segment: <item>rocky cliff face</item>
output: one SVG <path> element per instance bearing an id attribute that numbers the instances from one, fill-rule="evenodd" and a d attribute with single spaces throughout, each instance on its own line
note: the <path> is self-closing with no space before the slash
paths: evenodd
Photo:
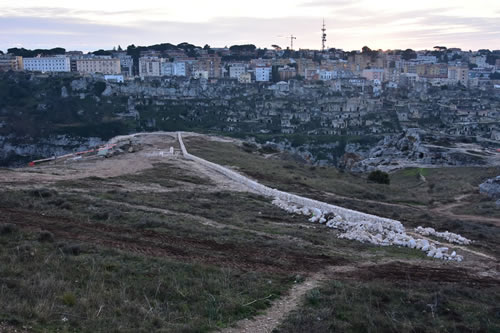
<path id="1" fill-rule="evenodd" d="M 497 201 L 496 202 L 497 207 L 500 207 L 500 176 L 497 176 L 497 177 L 490 179 L 487 180 L 483 183 L 479 185 L 480 193 L 484 194 Z"/>
<path id="2" fill-rule="evenodd" d="M 0 166 L 19 166 L 27 163 L 32 160 L 39 158 L 43 158 L 62 155 L 74 152 L 86 150 L 93 147 L 101 145 L 104 143 L 102 139 L 94 137 L 89 137 L 85 138 L 79 137 L 71 137 L 64 135 L 52 136 L 38 140 L 34 140 L 28 137 L 22 138 L 11 136 L 0 136 Z"/>
<path id="3" fill-rule="evenodd" d="M 500 155 L 486 142 L 465 142 L 459 138 L 453 138 L 436 134 L 431 134 L 421 129 L 409 129 L 400 134 L 387 136 L 370 149 L 354 145 L 348 146 L 342 160 L 343 166 L 354 172 L 364 172 L 379 169 L 387 171 L 408 167 L 465 166 L 477 166 L 498 165 L 500 161 Z"/>
<path id="4" fill-rule="evenodd" d="M 135 80 L 120 84 L 106 82 L 100 77 L 81 77 L 72 74 L 57 76 L 39 76 L 20 73 L 0 73 L 0 164 L 7 165 L 13 162 L 58 154 L 89 146 L 117 135 L 143 131 L 175 131 L 179 130 L 223 133 L 253 137 L 257 140 L 272 138 L 273 143 L 303 160 L 316 165 L 335 165 L 356 172 L 361 172 L 379 168 L 390 170 L 407 166 L 434 166 L 489 165 L 494 158 L 493 153 L 481 150 L 476 143 L 462 143 L 451 140 L 436 140 L 432 131 L 439 131 L 445 122 L 455 122 L 469 118 L 457 119 L 453 111 L 446 119 L 437 102 L 400 103 L 396 97 L 384 96 L 380 98 L 351 89 L 333 91 L 328 85 L 293 81 L 286 84 L 286 89 L 277 89 L 273 85 L 257 84 L 242 85 L 233 80 L 222 79 L 215 83 L 181 78 Z M 456 132 L 471 137 L 494 131 L 494 125 L 482 126 L 467 126 L 466 132 Z"/>

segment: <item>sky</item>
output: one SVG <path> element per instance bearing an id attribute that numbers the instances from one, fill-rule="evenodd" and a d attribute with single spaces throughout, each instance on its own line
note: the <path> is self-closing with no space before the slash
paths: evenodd
<path id="1" fill-rule="evenodd" d="M 186 42 L 202 46 L 220 47 L 251 43 L 263 48 L 276 44 L 284 48 L 289 46 L 291 33 L 298 38 L 294 40 L 294 49 L 304 48 L 321 49 L 321 27 L 323 18 L 326 24 L 327 46 L 349 50 L 361 49 L 365 45 L 373 49 L 431 49 L 435 46 L 459 47 L 465 50 L 490 49 L 500 49 L 500 0 L 476 0 L 472 1 L 454 0 L 353 0 L 210 0 L 151 0 L 143 1 L 87 0 L 79 1 L 57 0 L 0 0 L 0 50 L 6 51 L 9 47 L 42 48 L 64 47 L 68 50 L 92 51 L 99 49 L 110 49 L 118 45 L 149 45 L 167 42 L 175 44 Z"/>

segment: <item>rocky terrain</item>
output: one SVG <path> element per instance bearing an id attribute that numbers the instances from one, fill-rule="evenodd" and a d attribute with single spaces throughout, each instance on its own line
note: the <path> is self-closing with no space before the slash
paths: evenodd
<path id="1" fill-rule="evenodd" d="M 34 159 L 71 151 L 105 141 L 116 135 L 155 130 L 192 130 L 214 133 L 222 133 L 263 145 L 269 143 L 277 149 L 287 151 L 307 163 L 315 165 L 334 165 L 358 172 L 376 168 L 391 169 L 408 166 L 462 166 L 491 165 L 497 162 L 499 142 L 499 98 L 480 91 L 453 89 L 443 90 L 427 89 L 425 95 L 408 92 L 387 90 L 379 97 L 355 87 L 347 86 L 336 92 L 328 85 L 290 80 L 285 88 L 262 84 L 241 85 L 233 80 L 221 79 L 216 82 L 180 78 L 137 80 L 121 84 L 105 82 L 99 77 L 82 77 L 71 74 L 54 76 L 12 73 L 3 73 L 0 85 L 0 165 L 20 165 Z"/>
<path id="2" fill-rule="evenodd" d="M 420 129 L 409 129 L 400 134 L 387 136 L 370 149 L 353 144 L 346 147 L 346 153 L 341 162 L 344 167 L 355 172 L 364 172 L 379 169 L 387 171 L 408 167 L 446 167 L 469 166 L 492 166 L 500 164 L 500 154 L 497 150 L 497 142 L 488 140 L 463 139 L 436 133 L 430 133 Z"/>
<path id="3" fill-rule="evenodd" d="M 493 199 L 497 200 L 496 203 L 497 207 L 500 207 L 500 176 L 497 176 L 497 177 L 490 179 L 487 180 L 483 183 L 479 185 L 479 189 L 481 193 L 486 195 Z"/>

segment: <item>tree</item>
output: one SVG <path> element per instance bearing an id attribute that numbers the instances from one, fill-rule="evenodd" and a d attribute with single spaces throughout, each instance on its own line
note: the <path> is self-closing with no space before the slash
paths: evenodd
<path id="1" fill-rule="evenodd" d="M 493 72 L 495 73 L 491 73 L 489 77 L 492 80 L 500 80 L 500 72 Z"/>
<path id="2" fill-rule="evenodd" d="M 28 57 L 35 57 L 40 54 L 41 55 L 49 56 L 52 55 L 56 55 L 65 54 L 66 50 L 64 48 L 56 47 L 57 48 L 49 49 L 39 49 L 31 50 L 23 48 L 12 48 L 8 49 L 7 52 L 16 56 Z"/>
<path id="3" fill-rule="evenodd" d="M 368 46 L 364 46 L 363 48 L 362 46 L 362 53 L 363 53 L 367 54 L 372 52 L 372 51 Z"/>
<path id="4" fill-rule="evenodd" d="M 381 184 L 385 184 L 389 185 L 390 183 L 390 181 L 389 174 L 380 170 L 374 170 L 376 171 L 372 171 L 368 176 L 368 180 L 374 182 Z"/>
<path id="5" fill-rule="evenodd" d="M 109 51 L 106 51 L 102 49 L 92 52 L 92 54 L 100 56 L 105 56 L 113 54 Z"/>
<path id="6" fill-rule="evenodd" d="M 117 50 L 121 52 L 122 50 L 123 52 L 123 50 L 120 45 L 118 45 L 118 49 Z"/>
<path id="7" fill-rule="evenodd" d="M 280 77 L 278 69 L 278 66 L 272 66 L 272 82 L 278 82 L 280 81 Z"/>
<path id="8" fill-rule="evenodd" d="M 402 52 L 401 57 L 402 55 L 402 59 L 407 61 L 412 59 L 416 59 L 417 57 L 417 55 L 415 51 L 411 49 L 406 49 L 406 50 Z"/>
<path id="9" fill-rule="evenodd" d="M 101 96 L 102 94 L 106 88 L 106 83 L 101 81 L 99 81 L 94 84 L 94 92 L 96 96 Z"/>
<path id="10" fill-rule="evenodd" d="M 252 44 L 246 44 L 242 45 L 234 45 L 229 48 L 231 52 L 238 53 L 249 52 L 253 52 L 256 50 L 256 46 Z"/>

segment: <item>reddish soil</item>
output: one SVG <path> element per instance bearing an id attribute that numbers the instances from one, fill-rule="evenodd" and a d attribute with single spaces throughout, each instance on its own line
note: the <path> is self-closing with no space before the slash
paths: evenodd
<path id="1" fill-rule="evenodd" d="M 422 282 L 427 281 L 432 282 L 453 283 L 457 283 L 475 286 L 489 286 L 500 285 L 500 277 L 495 278 L 493 277 L 479 276 L 470 272 L 466 269 L 462 269 L 458 267 L 433 267 L 427 264 L 425 267 L 396 261 L 383 264 L 360 267 L 354 271 L 339 274 L 339 278 L 357 279 L 365 281 L 370 281 L 375 279 L 406 283 L 409 282 Z"/>
<path id="2" fill-rule="evenodd" d="M 346 260 L 320 255 L 297 253 L 278 248 L 267 248 L 235 244 L 220 243 L 210 240 L 177 237 L 149 230 L 139 230 L 123 226 L 106 224 L 94 222 L 85 222 L 73 220 L 63 217 L 42 215 L 32 211 L 16 209 L 0 208 L 0 223 L 11 223 L 30 230 L 45 230 L 51 232 L 56 240 L 70 240 L 92 245 L 102 246 L 148 256 L 167 257 L 185 260 L 233 267 L 244 270 L 251 270 L 282 273 L 315 272 L 326 266 L 344 264 Z"/>

